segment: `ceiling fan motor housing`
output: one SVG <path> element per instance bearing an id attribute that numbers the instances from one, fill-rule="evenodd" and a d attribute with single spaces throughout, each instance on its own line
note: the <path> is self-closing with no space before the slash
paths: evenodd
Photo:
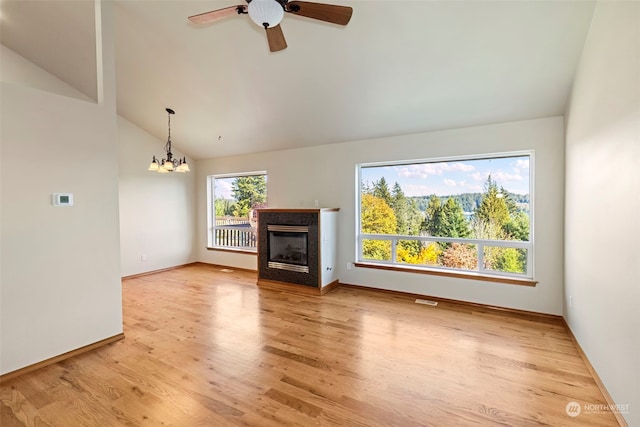
<path id="1" fill-rule="evenodd" d="M 248 13 L 251 19 L 258 25 L 265 28 L 271 28 L 277 26 L 282 20 L 284 16 L 284 10 L 281 4 L 275 0 L 252 0 L 248 5 Z"/>

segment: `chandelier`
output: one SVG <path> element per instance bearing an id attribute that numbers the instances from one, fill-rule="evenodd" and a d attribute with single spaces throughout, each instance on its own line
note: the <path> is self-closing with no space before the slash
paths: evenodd
<path id="1" fill-rule="evenodd" d="M 171 141 L 170 124 L 171 116 L 176 112 L 169 108 L 165 108 L 168 114 L 168 137 L 167 142 L 164 148 L 166 152 L 166 158 L 162 158 L 159 162 L 154 155 L 151 163 L 148 169 L 150 171 L 154 171 L 161 173 L 177 172 L 182 173 L 191 172 L 184 156 L 182 159 L 174 159 L 171 150 Z"/>

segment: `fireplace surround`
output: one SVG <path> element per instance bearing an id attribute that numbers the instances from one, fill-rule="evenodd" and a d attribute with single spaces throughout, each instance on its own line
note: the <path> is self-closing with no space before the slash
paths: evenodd
<path id="1" fill-rule="evenodd" d="M 302 291 L 322 295 L 338 285 L 336 264 L 337 256 L 336 246 L 338 209 L 287 209 L 267 208 L 258 210 L 258 285 L 268 287 Z"/>
<path id="2" fill-rule="evenodd" d="M 308 238 L 309 226 L 297 226 L 268 224 L 267 227 L 268 234 L 267 239 L 267 255 L 269 268 L 281 269 L 291 271 L 297 271 L 305 273 L 309 273 L 308 258 Z"/>

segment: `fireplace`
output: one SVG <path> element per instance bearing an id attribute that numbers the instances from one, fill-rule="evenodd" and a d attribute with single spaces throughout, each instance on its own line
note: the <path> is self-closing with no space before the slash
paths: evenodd
<path id="1" fill-rule="evenodd" d="M 268 256 L 268 267 L 271 268 L 305 273 L 309 273 L 308 252 L 308 242 L 309 226 L 296 226 L 267 224 L 268 238 L 268 242 L 267 246 Z"/>
<path id="2" fill-rule="evenodd" d="M 310 292 L 320 296 L 338 285 L 336 263 L 337 217 L 338 209 L 291 209 L 265 208 L 258 210 L 258 224 L 257 228 L 258 242 L 258 285 L 272 288 L 276 287 Z"/>

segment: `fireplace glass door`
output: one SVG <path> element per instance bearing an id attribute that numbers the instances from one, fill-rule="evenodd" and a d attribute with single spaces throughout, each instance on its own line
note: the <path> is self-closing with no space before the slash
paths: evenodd
<path id="1" fill-rule="evenodd" d="M 269 268 L 273 268 L 301 272 L 308 272 L 308 258 L 307 254 L 308 248 L 308 226 L 296 226 L 268 225 L 268 264 Z"/>

